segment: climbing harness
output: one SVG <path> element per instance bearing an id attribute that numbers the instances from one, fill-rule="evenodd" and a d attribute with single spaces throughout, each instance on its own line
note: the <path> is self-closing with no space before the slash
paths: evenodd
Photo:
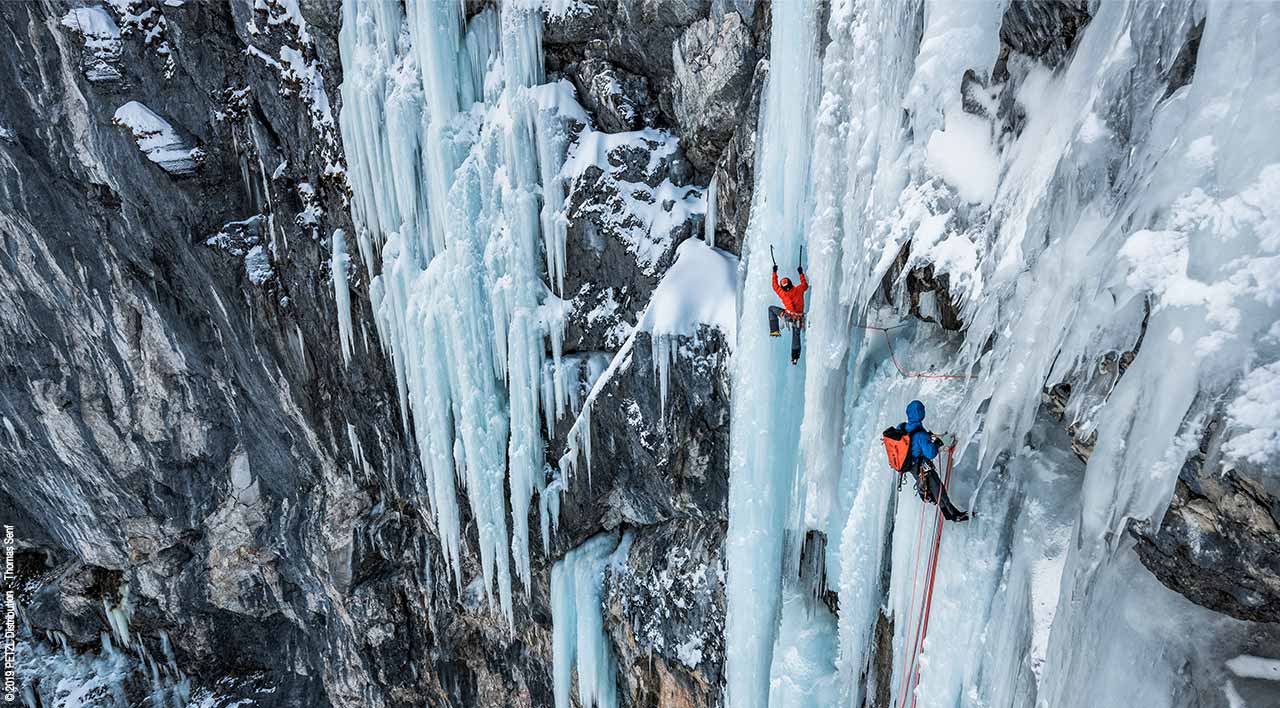
<path id="1" fill-rule="evenodd" d="M 926 514 L 921 512 L 916 547 L 916 554 L 907 630 L 907 650 L 904 654 L 901 697 L 897 704 L 901 708 L 908 706 L 907 697 L 911 697 L 909 705 L 914 708 L 917 702 L 916 691 L 920 677 L 919 658 L 928 629 L 943 528 L 942 510 L 939 503 L 934 516 L 934 531 L 926 564 L 926 573 L 921 605 L 918 611 L 915 605 L 921 555 L 920 555 Z M 955 446 L 954 442 L 947 449 L 947 466 L 942 489 L 946 489 L 949 484 L 952 471 Z M 916 617 L 915 634 L 911 633 L 911 616 Z"/>
<path id="2" fill-rule="evenodd" d="M 780 322 L 784 328 L 792 328 L 802 330 L 805 328 L 805 318 L 803 314 L 795 313 L 784 309 L 781 313 Z"/>
<path id="3" fill-rule="evenodd" d="M 979 378 L 977 376 L 953 374 L 937 374 L 922 372 L 912 372 L 904 368 L 897 358 L 892 342 L 891 330 L 906 326 L 907 322 L 889 327 L 884 327 L 866 324 L 853 324 L 854 328 L 884 332 L 891 360 L 901 375 L 905 378 L 948 379 L 970 380 Z"/>

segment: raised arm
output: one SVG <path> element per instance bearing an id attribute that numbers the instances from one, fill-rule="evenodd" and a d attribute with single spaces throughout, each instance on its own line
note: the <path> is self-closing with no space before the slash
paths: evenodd
<path id="1" fill-rule="evenodd" d="M 777 268 L 775 265 L 773 269 L 772 280 L 772 287 L 775 293 L 781 298 L 783 293 L 779 284 L 779 281 L 777 273 Z"/>

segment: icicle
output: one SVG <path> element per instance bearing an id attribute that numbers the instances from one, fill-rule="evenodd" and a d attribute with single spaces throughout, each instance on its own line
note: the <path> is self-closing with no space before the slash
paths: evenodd
<path id="1" fill-rule="evenodd" d="M 611 534 L 602 534 L 591 539 L 566 554 L 552 569 L 553 667 L 553 688 L 556 708 L 570 708 L 572 678 L 575 667 L 577 675 L 577 704 L 583 708 L 615 708 L 618 703 L 615 676 L 617 669 L 611 650 L 611 642 L 604 626 L 602 593 L 604 576 L 619 545 L 617 538 Z"/>
<path id="2" fill-rule="evenodd" d="M 704 240 L 709 247 L 715 248 L 715 234 L 717 226 L 718 213 L 717 192 L 718 175 L 713 177 L 707 189 L 705 198 L 706 206 L 706 210 L 704 222 Z"/>
<path id="3" fill-rule="evenodd" d="M 331 271 L 338 317 L 340 344 L 344 364 L 349 365 L 353 349 L 351 301 L 348 283 L 348 271 L 350 259 L 347 250 L 344 231 L 337 229 L 332 236 Z"/>
<path id="4" fill-rule="evenodd" d="M 558 181 L 566 136 L 557 110 L 541 110 L 528 88 L 542 81 L 541 14 L 512 4 L 483 10 L 466 22 L 457 3 L 411 3 L 402 16 L 396 3 L 346 3 L 340 40 L 344 69 L 342 129 L 348 157 L 362 257 L 382 267 L 370 285 L 377 335 L 394 363 L 403 421 L 412 421 L 421 456 L 422 479 L 414 481 L 440 533 L 442 551 L 456 580 L 461 583 L 461 535 L 455 480 L 461 481 L 477 526 L 486 598 L 496 589 L 502 612 L 513 622 L 512 575 L 529 588 L 529 517 L 533 494 L 546 484 L 542 427 L 554 425 L 543 377 L 560 386 L 563 318 L 543 281 L 543 271 L 556 284 L 563 278 L 563 185 Z M 546 340 L 550 340 L 553 366 L 546 367 Z M 380 259 L 371 252 L 382 241 Z"/>

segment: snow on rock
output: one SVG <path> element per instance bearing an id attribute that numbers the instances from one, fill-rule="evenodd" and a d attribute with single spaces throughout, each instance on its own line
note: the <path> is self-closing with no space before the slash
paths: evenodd
<path id="1" fill-rule="evenodd" d="M 736 338 L 737 314 L 738 259 L 731 254 L 711 247 L 698 238 L 688 238 L 678 246 L 676 260 L 664 275 L 639 321 L 637 329 L 652 334 L 653 359 L 660 381 L 659 409 L 665 412 L 671 363 L 680 352 L 679 338 L 695 336 L 703 325 L 721 330 L 730 345 Z"/>
<path id="2" fill-rule="evenodd" d="M 1280 659 L 1268 658 L 1249 655 L 1241 655 L 1226 661 L 1227 668 L 1238 677 L 1280 682 Z"/>
<path id="3" fill-rule="evenodd" d="M 640 320 L 638 327 L 656 336 L 691 335 L 696 333 L 700 325 L 710 325 L 724 332 L 728 341 L 735 341 L 737 325 L 736 299 L 738 283 L 738 258 L 727 252 L 716 249 L 697 239 L 689 239 L 678 245 L 676 260 L 663 276 Z"/>
<path id="4" fill-rule="evenodd" d="M 140 34 L 145 47 L 159 57 L 163 63 L 163 71 L 165 79 L 171 79 L 175 74 L 177 66 L 172 45 L 169 40 L 169 31 L 167 18 L 159 7 L 142 0 L 106 0 L 119 18 L 120 34 L 125 37 Z"/>
<path id="5" fill-rule="evenodd" d="M 84 63 L 83 70 L 86 78 L 92 82 L 118 81 L 122 76 L 119 64 L 122 45 L 120 29 L 111 15 L 101 6 L 90 6 L 70 9 L 60 22 L 61 26 L 81 35 L 85 49 L 89 56 Z"/>
<path id="6" fill-rule="evenodd" d="M 1244 378 L 1239 387 L 1241 392 L 1228 406 L 1228 414 L 1235 432 L 1223 448 L 1233 458 L 1248 460 L 1256 465 L 1280 457 L 1280 363 L 1273 362 L 1254 369 Z"/>
<path id="7" fill-rule="evenodd" d="M 204 159 L 205 153 L 201 148 L 192 146 L 182 139 L 171 124 L 139 101 L 130 101 L 116 110 L 113 120 L 115 124 L 128 129 L 132 134 L 139 148 L 147 158 L 173 176 L 188 176 L 195 173 Z"/>
<path id="8" fill-rule="evenodd" d="M 679 139 L 673 135 L 653 128 L 622 133 L 607 133 L 591 130 L 584 131 L 570 148 L 560 174 L 570 185 L 567 216 L 571 219 L 589 217 L 598 222 L 608 235 L 623 241 L 644 274 L 654 277 L 677 239 L 677 228 L 688 227 L 691 217 L 705 215 L 706 203 L 700 187 L 678 186 L 673 178 L 673 168 L 679 167 Z"/>
<path id="9" fill-rule="evenodd" d="M 273 55 L 252 44 L 247 45 L 244 52 L 257 58 L 278 73 L 280 82 L 279 91 L 280 96 L 297 96 L 306 108 L 310 124 L 314 132 L 314 140 L 325 161 L 324 177 L 341 182 L 345 171 L 339 128 L 329 97 L 315 44 L 297 0 L 255 0 L 254 13 L 257 18 L 265 17 L 267 30 L 275 30 L 274 39 L 279 45 L 279 50 Z M 252 17 L 249 23 L 249 35 L 259 35 L 263 32 Z"/>
<path id="10" fill-rule="evenodd" d="M 263 245 L 256 245 L 249 249 L 244 258 L 244 263 L 247 276 L 252 283 L 260 286 L 267 282 L 274 274 L 270 257 Z"/>

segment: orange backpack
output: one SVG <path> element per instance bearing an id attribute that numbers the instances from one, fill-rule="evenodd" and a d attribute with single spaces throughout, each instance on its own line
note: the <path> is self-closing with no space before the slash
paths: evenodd
<path id="1" fill-rule="evenodd" d="M 882 439 L 890 466 L 897 471 L 903 471 L 904 467 L 909 456 L 911 444 L 911 435 L 895 426 L 885 430 L 882 435 Z"/>

